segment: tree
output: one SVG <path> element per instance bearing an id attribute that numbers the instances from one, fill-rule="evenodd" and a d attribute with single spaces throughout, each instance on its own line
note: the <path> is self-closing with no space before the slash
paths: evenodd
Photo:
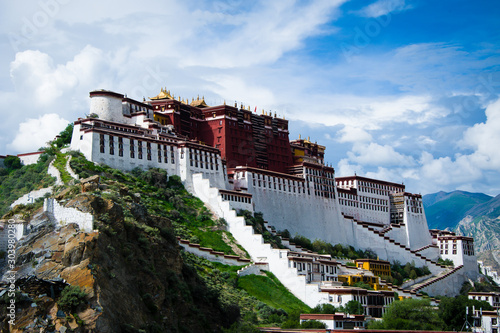
<path id="1" fill-rule="evenodd" d="M 355 283 L 354 282 L 353 287 L 356 287 L 365 289 L 370 290 L 374 290 L 370 285 L 362 281 L 359 281 Z"/>
<path id="2" fill-rule="evenodd" d="M 57 147 L 58 148 L 60 148 L 66 145 L 71 143 L 71 141 L 73 130 L 73 123 L 71 123 L 67 125 L 67 126 L 64 130 L 60 132 L 58 136 L 53 142 Z"/>
<path id="3" fill-rule="evenodd" d="M 470 310 L 473 305 L 476 309 L 493 310 L 490 304 L 485 301 L 481 301 L 468 299 L 468 296 L 461 295 L 454 298 L 446 297 L 442 298 L 439 305 L 439 317 L 444 321 L 446 330 L 450 330 L 457 331 L 461 329 L 465 320 L 466 311 L 465 309 L 467 306 Z"/>
<path id="4" fill-rule="evenodd" d="M 336 309 L 333 305 L 328 303 L 323 303 L 325 304 L 320 304 L 313 308 L 310 313 L 317 314 L 335 314 L 336 310 Z"/>
<path id="5" fill-rule="evenodd" d="M 5 168 L 11 170 L 20 169 L 22 166 L 22 164 L 19 158 L 20 157 L 10 155 L 5 158 L 3 163 L 4 163 Z"/>
<path id="6" fill-rule="evenodd" d="M 343 307 L 343 311 L 349 314 L 362 314 L 364 313 L 364 309 L 362 305 L 359 301 L 354 300 L 350 300 L 352 301 L 347 302 L 345 306 Z"/>
<path id="7" fill-rule="evenodd" d="M 326 328 L 326 324 L 317 320 L 309 320 L 302 322 L 303 323 L 299 326 L 302 328 L 306 328 L 304 329 L 311 328 L 317 328 L 322 329 Z"/>
<path id="8" fill-rule="evenodd" d="M 439 330 L 443 329 L 445 325 L 443 321 L 439 316 L 438 311 L 430 305 L 430 300 L 406 299 L 402 301 L 392 303 L 388 308 L 381 321 L 377 323 L 370 324 L 368 328 L 387 329 L 410 330 Z"/>

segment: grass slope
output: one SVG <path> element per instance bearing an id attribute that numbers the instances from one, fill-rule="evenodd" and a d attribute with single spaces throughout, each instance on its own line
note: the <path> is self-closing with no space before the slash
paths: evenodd
<path id="1" fill-rule="evenodd" d="M 10 210 L 10 205 L 16 200 L 31 191 L 47 187 L 54 184 L 54 178 L 47 174 L 49 159 L 41 159 L 38 163 L 21 167 L 20 169 L 12 170 L 0 169 L 0 216 L 2 216 Z"/>
<path id="2" fill-rule="evenodd" d="M 238 287 L 243 289 L 250 295 L 276 309 L 282 309 L 289 313 L 297 310 L 303 313 L 307 313 L 311 310 L 308 306 L 298 299 L 285 287 L 281 283 L 271 272 L 265 272 L 267 276 L 257 275 L 249 275 L 238 278 Z"/>

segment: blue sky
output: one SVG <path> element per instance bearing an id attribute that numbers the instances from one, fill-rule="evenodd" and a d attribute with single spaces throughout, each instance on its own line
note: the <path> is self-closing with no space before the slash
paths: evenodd
<path id="1" fill-rule="evenodd" d="M 18 153 L 36 150 L 72 121 L 88 113 L 88 91 L 101 88 L 117 91 L 138 99 L 156 95 L 163 86 L 182 98 L 204 96 L 210 105 L 236 102 L 274 112 L 290 120 L 291 138 L 305 137 L 327 146 L 326 160 L 340 176 L 358 174 L 406 184 L 408 191 L 422 194 L 459 189 L 496 195 L 500 193 L 500 71 L 500 3 L 489 0 L 470 1 L 456 0 L 384 0 L 272 1 L 159 1 L 155 0 L 110 2 L 63 0 L 25 1 L 16 3 L 3 1 L 0 13 L 0 108 L 4 121 L 0 123 L 0 154 Z"/>

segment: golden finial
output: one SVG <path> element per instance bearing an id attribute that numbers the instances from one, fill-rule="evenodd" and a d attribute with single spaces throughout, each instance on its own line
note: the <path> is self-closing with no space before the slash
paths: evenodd
<path id="1" fill-rule="evenodd" d="M 234 106 L 235 107 L 237 107 L 237 101 L 235 101 Z"/>
<path id="2" fill-rule="evenodd" d="M 262 110 L 262 115 L 264 115 L 264 111 L 265 112 L 263 108 Z"/>
<path id="3" fill-rule="evenodd" d="M 299 134 L 299 140 L 301 140 L 301 134 Z"/>
<path id="4" fill-rule="evenodd" d="M 274 115 L 275 119 L 277 117 L 276 113 L 275 111 Z"/>
<path id="5" fill-rule="evenodd" d="M 250 105 L 248 105 L 247 110 L 250 111 Z"/>
<path id="6" fill-rule="evenodd" d="M 224 99 L 224 104 L 222 105 L 226 105 L 226 101 Z"/>

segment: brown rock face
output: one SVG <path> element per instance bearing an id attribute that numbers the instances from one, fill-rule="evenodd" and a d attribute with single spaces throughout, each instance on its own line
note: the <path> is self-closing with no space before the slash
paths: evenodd
<path id="1" fill-rule="evenodd" d="M 197 275 L 196 271 L 184 265 L 176 240 L 170 229 L 170 220 L 163 218 L 150 216 L 145 208 L 134 202 L 130 202 L 125 215 L 123 207 L 113 202 L 84 192 L 65 205 L 94 214 L 96 232 L 87 233 L 79 231 L 76 224 L 67 225 L 56 231 L 50 226 L 43 227 L 20 243 L 17 250 L 17 278 L 36 276 L 38 283 L 31 280 L 29 288 L 25 284 L 18 287 L 29 296 L 23 301 L 19 301 L 15 327 L 9 327 L 4 306 L 0 307 L 0 331 L 5 332 L 50 332 L 63 327 L 70 328 L 75 332 L 136 332 L 140 329 L 149 332 L 220 332 L 220 323 L 226 323 L 232 319 L 225 316 L 216 295 L 209 291 Z M 62 288 L 54 288 L 62 280 L 73 286 L 79 286 L 87 295 L 84 304 L 58 318 L 58 304 Z"/>

